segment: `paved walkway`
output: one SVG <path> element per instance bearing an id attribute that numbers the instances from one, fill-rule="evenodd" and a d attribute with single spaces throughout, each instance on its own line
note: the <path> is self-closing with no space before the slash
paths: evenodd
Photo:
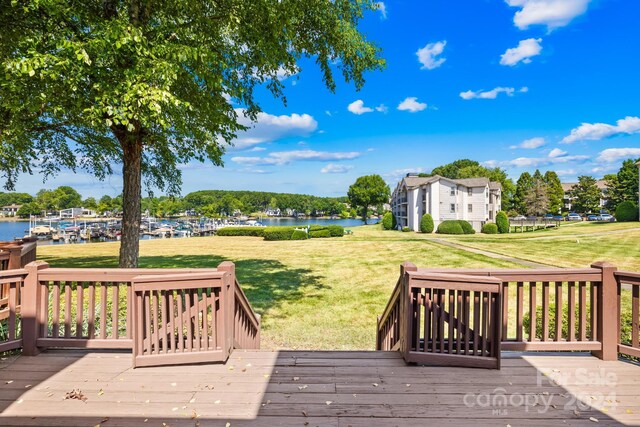
<path id="1" fill-rule="evenodd" d="M 490 258 L 503 260 L 529 268 L 551 268 L 549 267 L 557 268 L 554 266 L 521 259 L 497 253 L 470 247 L 459 243 L 439 238 L 429 238 L 425 240 L 435 243 L 461 250 L 486 256 Z"/>

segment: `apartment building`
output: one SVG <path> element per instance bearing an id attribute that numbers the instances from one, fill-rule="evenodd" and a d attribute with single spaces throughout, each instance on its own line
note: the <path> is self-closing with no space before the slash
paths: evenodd
<path id="1" fill-rule="evenodd" d="M 391 201 L 392 212 L 395 216 L 399 227 L 407 227 L 418 232 L 423 214 L 428 213 L 432 216 L 435 226 L 445 220 L 464 220 L 469 221 L 476 231 L 480 231 L 483 223 L 495 221 L 496 213 L 501 210 L 501 184 L 496 182 L 490 182 L 488 178 L 450 179 L 436 175 L 429 177 L 420 177 L 415 174 L 408 174 L 397 185 L 392 194 Z"/>

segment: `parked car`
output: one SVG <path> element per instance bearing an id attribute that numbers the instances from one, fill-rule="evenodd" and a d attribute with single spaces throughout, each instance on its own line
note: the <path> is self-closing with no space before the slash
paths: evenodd
<path id="1" fill-rule="evenodd" d="M 548 220 L 553 219 L 554 215 L 550 213 L 544 215 L 543 219 Z"/>
<path id="2" fill-rule="evenodd" d="M 518 221 L 522 221 L 527 219 L 528 218 L 523 215 L 519 215 L 515 217 L 514 216 L 513 220 Z"/>
<path id="3" fill-rule="evenodd" d="M 601 219 L 600 215 L 591 214 L 587 216 L 587 220 L 590 221 L 601 221 Z"/>
<path id="4" fill-rule="evenodd" d="M 601 221 L 615 222 L 616 221 L 615 217 L 609 214 L 604 213 L 599 215 Z"/>
<path id="5" fill-rule="evenodd" d="M 563 221 L 564 219 L 564 217 L 562 215 L 558 214 L 553 216 L 553 220 L 558 221 Z"/>
<path id="6" fill-rule="evenodd" d="M 569 213 L 566 217 L 566 221 L 582 221 L 582 217 L 579 214 L 575 213 Z"/>

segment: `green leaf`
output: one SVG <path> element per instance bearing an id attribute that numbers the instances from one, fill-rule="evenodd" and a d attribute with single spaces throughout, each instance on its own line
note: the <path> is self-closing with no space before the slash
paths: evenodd
<path id="1" fill-rule="evenodd" d="M 29 76 L 32 77 L 35 75 L 35 70 L 31 69 L 30 69 L 28 73 Z"/>

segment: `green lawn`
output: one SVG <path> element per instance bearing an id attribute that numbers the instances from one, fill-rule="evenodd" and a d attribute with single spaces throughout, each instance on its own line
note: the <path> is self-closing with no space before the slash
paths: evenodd
<path id="1" fill-rule="evenodd" d="M 379 225 L 353 228 L 354 234 L 341 238 L 270 242 L 254 237 L 212 237 L 181 239 L 165 239 L 141 242 L 141 267 L 214 267 L 224 260 L 236 262 L 238 278 L 252 305 L 262 316 L 262 347 L 273 349 L 372 349 L 375 344 L 376 317 L 381 314 L 398 276 L 400 263 L 410 261 L 421 267 L 492 268 L 522 268 L 509 262 L 444 246 L 427 240 L 446 236 L 380 230 Z M 462 244 L 559 266 L 584 267 L 597 260 L 606 260 L 624 268 L 640 271 L 640 224 L 586 224 L 564 226 L 557 230 L 538 232 L 521 235 L 482 235 L 445 237 Z M 117 267 L 118 243 L 38 247 L 38 258 L 46 260 L 54 267 Z M 603 235 L 602 231 L 615 231 L 610 235 Z"/>

